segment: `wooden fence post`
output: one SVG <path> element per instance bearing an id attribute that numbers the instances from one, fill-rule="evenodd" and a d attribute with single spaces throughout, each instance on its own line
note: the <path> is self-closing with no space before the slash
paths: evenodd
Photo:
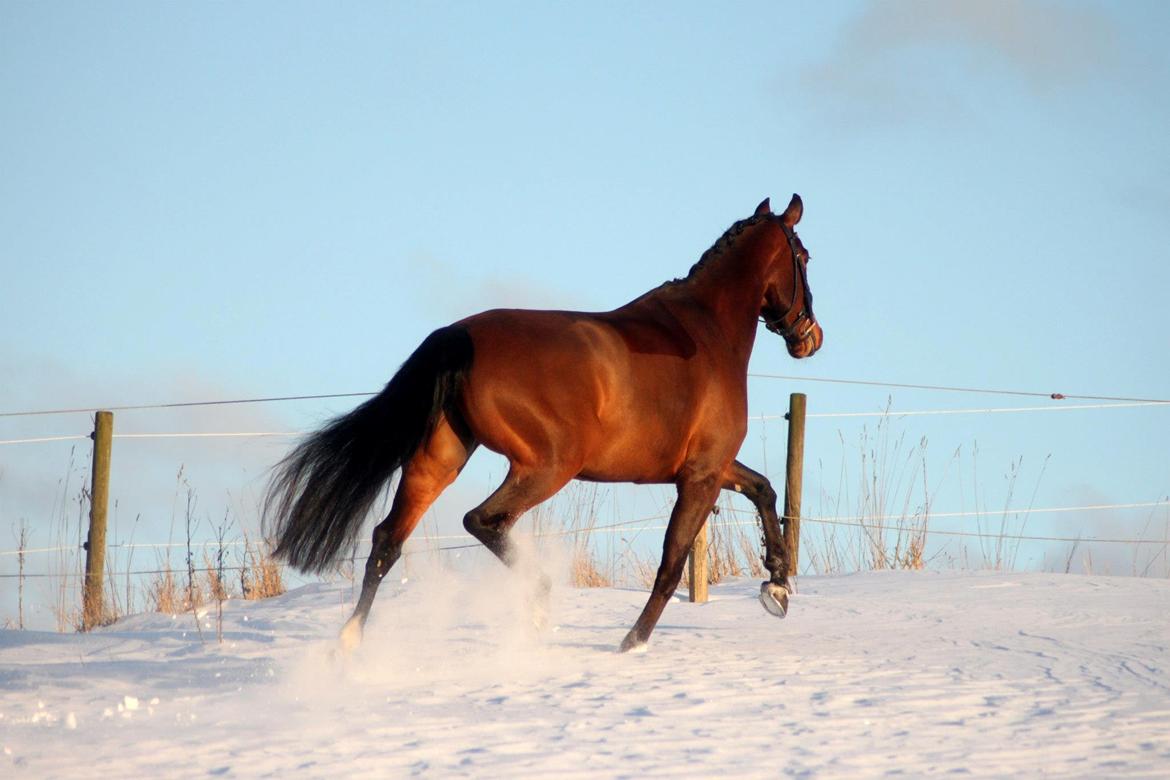
<path id="1" fill-rule="evenodd" d="M 95 421 L 91 481 L 91 502 L 90 521 L 86 548 L 86 572 L 84 586 L 82 621 L 82 630 L 87 631 L 102 624 L 105 615 L 104 602 L 103 575 L 105 562 L 107 517 L 113 424 L 113 413 L 106 411 L 97 411 Z"/>
<path id="2" fill-rule="evenodd" d="M 789 562 L 789 576 L 796 576 L 798 569 L 803 462 L 806 402 L 806 394 L 793 392 L 790 396 L 790 410 L 786 417 L 789 423 L 787 446 L 787 452 L 783 523 L 783 534 Z"/>
<path id="3" fill-rule="evenodd" d="M 695 539 L 689 555 L 689 601 L 693 603 L 706 603 L 708 599 L 708 582 L 709 578 L 708 563 L 708 539 L 707 522 L 704 522 Z"/>

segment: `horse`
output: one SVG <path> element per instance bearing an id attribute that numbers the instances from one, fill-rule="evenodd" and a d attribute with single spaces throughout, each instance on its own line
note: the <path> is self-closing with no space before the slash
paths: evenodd
<path id="1" fill-rule="evenodd" d="M 764 563 L 771 577 L 761 585 L 760 600 L 769 612 L 781 618 L 788 614 L 789 564 L 770 480 L 735 459 L 747 429 L 747 369 L 759 322 L 783 338 L 792 358 L 805 359 L 821 348 L 824 332 L 814 316 L 807 274 L 808 253 L 794 230 L 804 210 L 797 194 L 782 213 L 774 215 L 766 198 L 750 217 L 735 222 L 696 262 L 685 278 L 669 281 L 614 310 L 600 313 L 499 309 L 478 313 L 430 333 L 379 393 L 302 440 L 274 469 L 264 500 L 264 528 L 274 543 L 273 555 L 304 572 L 323 573 L 352 545 L 367 513 L 396 472 L 402 471 L 388 515 L 374 529 L 359 598 L 339 637 L 343 650 L 358 645 L 378 588 L 427 508 L 453 482 L 479 445 L 505 456 L 510 467 L 500 487 L 462 519 L 465 529 L 509 567 L 517 565 L 517 551 L 509 532 L 524 512 L 553 496 L 571 480 L 676 485 L 677 495 L 665 534 L 660 565 L 644 609 L 619 646 L 621 651 L 643 650 L 663 610 L 678 585 L 688 551 L 723 488 L 742 493 L 756 506 L 764 532 Z M 537 589 L 546 598 L 550 580 L 541 572 Z"/>

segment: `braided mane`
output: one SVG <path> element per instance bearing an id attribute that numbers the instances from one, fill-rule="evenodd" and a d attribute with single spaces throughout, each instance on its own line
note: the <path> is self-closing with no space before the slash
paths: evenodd
<path id="1" fill-rule="evenodd" d="M 759 214 L 737 221 L 722 234 L 691 268 L 686 277 L 673 280 L 667 284 L 681 283 L 692 279 L 711 261 L 725 254 L 733 245 L 735 241 L 744 230 L 769 218 L 774 218 L 773 214 Z"/>

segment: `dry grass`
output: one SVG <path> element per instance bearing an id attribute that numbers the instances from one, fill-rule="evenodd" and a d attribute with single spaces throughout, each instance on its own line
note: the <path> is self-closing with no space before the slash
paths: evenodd
<path id="1" fill-rule="evenodd" d="M 209 554 L 205 552 L 203 558 L 205 566 L 204 571 L 204 580 L 207 595 L 209 599 L 220 602 L 228 600 L 231 595 L 226 582 L 222 560 L 217 566 Z"/>
<path id="2" fill-rule="evenodd" d="M 84 579 L 84 559 L 78 552 L 84 542 L 82 529 L 87 527 L 88 509 L 88 495 L 85 471 L 76 459 L 76 447 L 71 447 L 65 474 L 58 482 L 60 491 L 54 498 L 51 514 L 54 519 L 52 544 L 62 550 L 56 554 L 52 567 L 57 580 L 51 608 L 58 632 L 81 630 L 83 623 L 80 603 Z M 74 504 L 77 511 L 75 528 L 70 518 Z M 75 491 L 74 485 L 80 479 L 82 486 Z"/>
<path id="3" fill-rule="evenodd" d="M 735 510 L 732 495 L 725 494 L 708 518 L 704 530 L 707 535 L 707 584 L 714 585 L 731 578 L 750 577 L 765 577 L 767 573 L 763 565 L 763 555 L 764 549 L 759 516 L 753 520 L 743 519 L 755 515 L 755 510 Z M 657 575 L 658 561 L 652 557 L 636 559 L 635 573 L 637 582 L 647 588 L 652 588 Z M 683 568 L 682 584 L 690 581 L 690 559 Z"/>
<path id="4" fill-rule="evenodd" d="M 867 427 L 862 428 L 856 447 L 859 459 L 857 476 L 851 476 L 848 466 L 848 446 L 842 437 L 844 455 L 835 497 L 830 498 L 822 485 L 820 515 L 847 517 L 846 524 L 856 524 L 858 533 L 839 525 L 821 525 L 819 538 L 806 526 L 803 530 L 802 550 L 813 572 L 828 573 L 856 570 L 923 569 L 928 562 L 924 555 L 928 538 L 932 496 L 927 477 L 926 438 L 921 438 L 916 448 L 907 446 L 904 435 L 892 435 L 888 417 L 882 417 L 872 431 Z"/>
<path id="5" fill-rule="evenodd" d="M 613 560 L 607 570 L 602 566 L 595 532 L 601 499 L 600 487 L 594 483 L 572 483 L 552 499 L 533 508 L 526 515 L 539 555 L 546 557 L 550 555 L 549 541 L 556 545 L 567 542 L 569 579 L 571 586 L 579 588 L 608 587 L 613 585 Z"/>
<path id="6" fill-rule="evenodd" d="M 186 610 L 187 606 L 184 600 L 180 595 L 178 585 L 171 567 L 167 561 L 152 577 L 147 586 L 147 594 L 148 602 L 154 611 L 173 615 Z"/>
<path id="7" fill-rule="evenodd" d="M 657 571 L 659 564 L 658 560 L 650 556 L 643 558 L 634 554 L 632 557 L 632 569 L 634 581 L 639 585 L 647 590 L 652 589 L 657 575 Z M 688 573 L 684 570 L 683 580 L 686 580 Z"/>
<path id="8" fill-rule="evenodd" d="M 566 535 L 569 541 L 569 560 L 570 581 L 573 587 L 582 588 L 609 587 L 613 585 L 612 562 L 608 572 L 600 565 L 594 531 L 596 527 L 599 510 L 600 494 L 598 484 L 575 483 L 568 488 L 556 505 L 563 520 Z"/>
<path id="9" fill-rule="evenodd" d="M 761 520 L 757 516 L 754 522 L 737 519 L 743 513 L 736 513 L 730 495 L 725 493 L 708 522 L 708 584 L 717 584 L 725 579 L 748 576 L 761 577 L 765 575 L 762 555 L 764 548 L 762 538 Z"/>
<path id="10" fill-rule="evenodd" d="M 283 566 L 262 550 L 248 543 L 245 548 L 242 565 L 226 567 L 218 552 L 215 558 L 205 552 L 203 556 L 204 567 L 190 570 L 195 575 L 185 583 L 167 560 L 162 561 L 147 584 L 147 603 L 150 610 L 173 615 L 197 610 L 211 602 L 221 604 L 234 598 L 257 600 L 280 595 L 286 592 L 283 576 Z M 227 575 L 232 569 L 239 570 L 238 591 L 234 589 Z"/>
<path id="11" fill-rule="evenodd" d="M 287 589 L 283 581 L 283 566 L 265 554 L 257 557 L 249 570 L 250 576 L 247 586 L 243 592 L 243 597 L 248 600 L 256 600 L 274 597 L 285 593 Z"/>
<path id="12" fill-rule="evenodd" d="M 613 583 L 612 579 L 604 574 L 597 564 L 596 555 L 590 550 L 575 551 L 570 562 L 570 580 L 574 588 L 586 588 L 611 587 Z"/>
<path id="13" fill-rule="evenodd" d="M 817 533 L 805 525 L 802 549 L 815 573 L 893 569 L 922 570 L 944 554 L 941 546 L 931 555 L 927 554 L 933 499 L 952 470 L 963 473 L 963 447 L 957 448 L 942 470 L 942 476 L 928 479 L 927 439 L 923 436 L 916 447 L 907 447 L 904 435 L 893 436 L 889 416 L 882 416 L 874 429 L 862 428 L 856 447 L 860 465 L 856 476 L 849 473 L 850 447 L 842 437 L 843 456 L 840 476 L 834 497 L 821 484 L 819 516 L 842 519 L 840 523 L 815 526 Z M 1010 463 L 1005 479 L 1007 487 L 1003 509 L 986 511 L 976 500 L 974 528 L 978 557 L 968 561 L 968 543 L 961 544 L 958 562 L 961 567 L 1015 571 L 1023 532 L 1049 460 L 1044 458 L 1027 509 L 1017 512 L 1009 511 L 1022 470 L 1022 458 Z M 973 485 L 979 485 L 977 443 L 969 452 Z M 1072 550 L 1064 566 L 1071 567 Z"/>
<path id="14" fill-rule="evenodd" d="M 29 530 L 26 520 L 21 519 L 18 537 L 18 617 L 16 627 L 22 630 L 24 626 L 24 584 L 25 552 L 28 548 Z"/>
<path id="15" fill-rule="evenodd" d="M 244 564 L 241 568 L 241 594 L 245 600 L 257 600 L 282 595 L 287 589 L 283 580 L 283 565 L 271 557 L 265 549 L 253 545 L 246 533 L 245 536 L 245 547 Z"/>

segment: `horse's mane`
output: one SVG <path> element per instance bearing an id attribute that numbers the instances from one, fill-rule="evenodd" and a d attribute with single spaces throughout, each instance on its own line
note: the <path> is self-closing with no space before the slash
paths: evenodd
<path id="1" fill-rule="evenodd" d="M 672 280 L 667 282 L 668 285 L 683 283 L 692 279 L 710 262 L 726 253 L 745 229 L 771 217 L 771 214 L 759 214 L 737 221 L 731 226 L 701 255 L 699 260 L 693 265 L 685 277 Z"/>

